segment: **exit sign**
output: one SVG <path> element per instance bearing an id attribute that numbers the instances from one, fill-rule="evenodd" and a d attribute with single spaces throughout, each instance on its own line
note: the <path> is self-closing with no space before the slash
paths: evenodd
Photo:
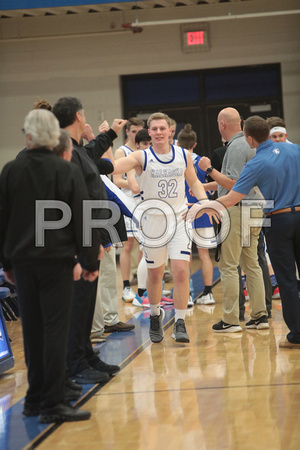
<path id="1" fill-rule="evenodd" d="M 183 51 L 187 53 L 194 52 L 208 51 L 210 49 L 209 42 L 209 32 L 208 23 L 198 23 L 200 24 L 185 25 L 181 27 L 182 43 L 182 47 Z"/>
<path id="2" fill-rule="evenodd" d="M 187 33 L 187 45 L 200 45 L 204 44 L 204 31 L 193 31 Z"/>

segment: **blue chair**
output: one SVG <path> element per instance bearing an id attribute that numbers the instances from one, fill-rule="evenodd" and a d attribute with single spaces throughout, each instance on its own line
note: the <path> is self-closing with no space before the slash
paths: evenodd
<path id="1" fill-rule="evenodd" d="M 9 288 L 0 286 L 0 302 L 5 320 L 10 321 L 16 321 L 17 319 L 16 310 L 15 306 L 12 302 L 16 301 L 15 300 L 12 296 L 11 290 Z"/>
<path id="2" fill-rule="evenodd" d="M 7 282 L 5 278 L 4 272 L 2 267 L 0 267 L 0 302 L 5 320 L 10 321 L 16 321 L 19 316 L 19 310 L 17 300 L 17 294 L 14 286 Z"/>
<path id="3" fill-rule="evenodd" d="M 0 300 L 10 297 L 10 290 L 8 288 L 4 287 L 0 287 Z"/>

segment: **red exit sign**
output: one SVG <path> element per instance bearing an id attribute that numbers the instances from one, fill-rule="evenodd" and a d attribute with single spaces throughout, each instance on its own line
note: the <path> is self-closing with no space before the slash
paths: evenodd
<path id="1" fill-rule="evenodd" d="M 193 31 L 187 33 L 187 45 L 191 46 L 192 45 L 200 45 L 204 44 L 204 31 Z"/>
<path id="2" fill-rule="evenodd" d="M 187 25 L 181 25 L 181 32 L 182 48 L 183 52 L 188 53 L 202 52 L 209 51 L 210 47 L 209 40 L 209 24 L 204 22 L 199 23 L 195 23 Z"/>

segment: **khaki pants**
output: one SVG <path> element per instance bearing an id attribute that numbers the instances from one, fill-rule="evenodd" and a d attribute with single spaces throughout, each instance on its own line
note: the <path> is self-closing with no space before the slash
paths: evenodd
<path id="1" fill-rule="evenodd" d="M 222 244 L 221 251 L 221 256 L 219 264 L 223 293 L 223 316 L 222 320 L 226 323 L 234 325 L 239 325 L 239 278 L 237 266 L 240 265 L 246 276 L 247 284 L 247 288 L 250 298 L 252 307 L 251 318 L 256 319 L 264 315 L 267 315 L 265 303 L 265 291 L 262 273 L 258 260 L 257 249 L 260 227 L 250 228 L 250 246 L 242 248 L 241 241 L 242 232 L 241 227 L 241 206 L 237 205 L 228 209 L 231 221 L 229 234 Z M 252 215 L 258 218 L 262 218 L 262 210 L 252 210 Z"/>
<path id="2" fill-rule="evenodd" d="M 112 326 L 119 322 L 118 315 L 118 295 L 117 290 L 116 269 L 115 248 L 111 247 L 110 253 L 105 253 L 103 258 L 101 261 L 98 282 L 98 286 L 96 302 L 93 323 L 92 328 L 92 332 L 97 332 L 104 333 L 104 325 Z"/>

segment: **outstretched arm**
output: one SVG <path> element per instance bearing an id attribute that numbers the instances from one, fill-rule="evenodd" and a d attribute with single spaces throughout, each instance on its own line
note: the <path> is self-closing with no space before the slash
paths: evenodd
<path id="1" fill-rule="evenodd" d="M 114 163 L 114 170 L 113 175 L 118 174 L 126 173 L 133 169 L 134 169 L 138 170 L 142 168 L 141 155 L 141 151 L 135 151 L 128 156 L 117 159 Z"/>
<path id="2" fill-rule="evenodd" d="M 229 193 L 224 196 L 220 197 L 215 201 L 217 201 L 222 204 L 225 208 L 228 208 L 236 204 L 240 201 L 242 200 L 245 195 L 235 191 L 231 190 Z"/>
<path id="3" fill-rule="evenodd" d="M 217 191 L 218 189 L 218 183 L 214 181 L 212 182 L 205 183 L 204 185 L 203 185 L 206 191 Z"/>
<path id="4" fill-rule="evenodd" d="M 212 172 L 210 173 L 210 177 L 213 179 L 220 185 L 224 188 L 228 190 L 231 190 L 237 180 L 232 179 L 228 177 L 217 170 L 217 169 L 213 168 Z M 199 167 L 204 171 L 206 171 L 210 166 L 211 168 L 211 163 L 210 159 L 206 157 L 202 157 L 200 161 L 199 162 Z"/>
<path id="5" fill-rule="evenodd" d="M 207 206 L 197 203 L 193 204 L 189 211 L 187 215 L 187 220 L 193 221 L 197 217 L 199 217 L 205 213 L 209 215 L 211 222 L 211 217 L 215 217 L 214 218 L 218 224 L 222 216 L 224 209 L 228 208 L 232 206 L 241 201 L 245 194 L 242 194 L 235 191 L 231 191 L 224 196 L 220 197 L 216 200 L 212 201 L 212 199 Z"/>
<path id="6" fill-rule="evenodd" d="M 135 170 L 130 170 L 132 171 L 127 172 L 127 179 L 129 187 L 133 193 L 134 194 L 138 194 L 140 191 L 140 189 L 135 177 Z"/>

